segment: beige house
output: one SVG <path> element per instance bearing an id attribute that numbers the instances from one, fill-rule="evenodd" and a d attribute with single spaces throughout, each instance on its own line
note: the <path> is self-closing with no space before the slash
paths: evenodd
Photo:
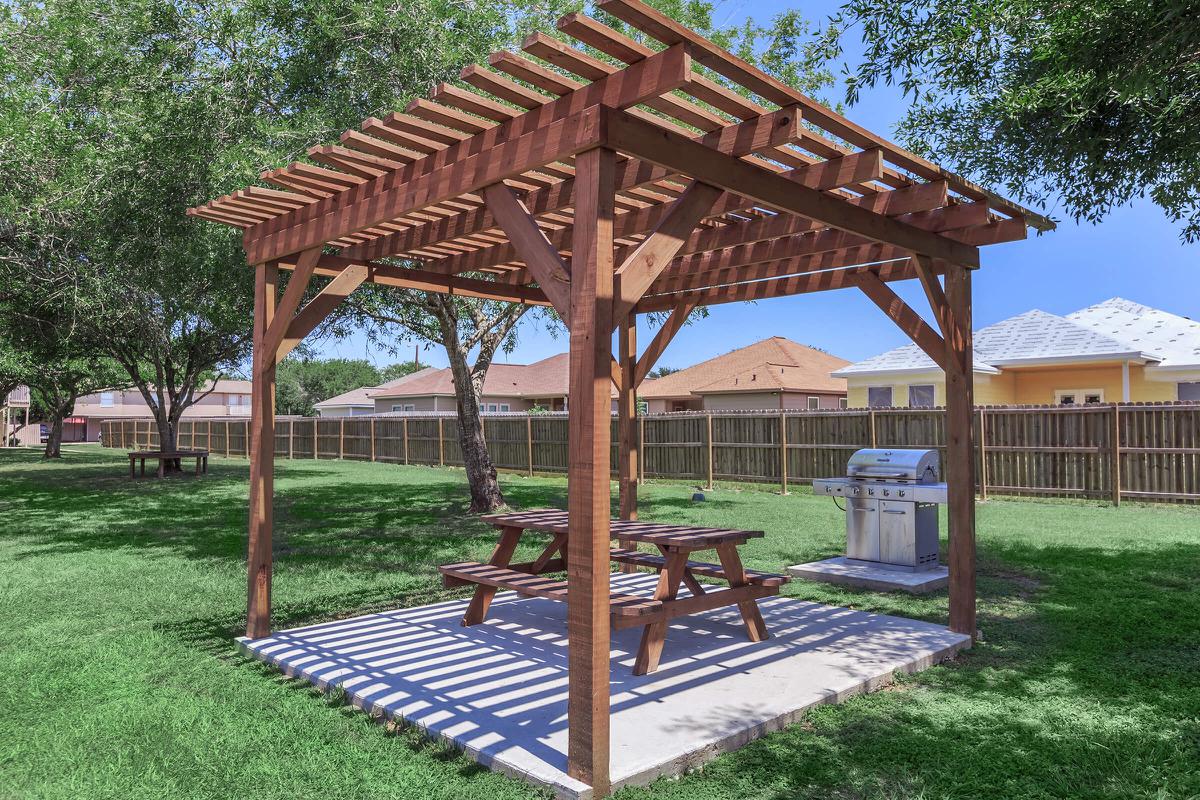
<path id="1" fill-rule="evenodd" d="M 152 413 L 142 394 L 136 389 L 104 391 L 79 398 L 76 402 L 72 415 L 64 421 L 64 441 L 95 441 L 99 439 L 100 422 L 109 419 L 152 417 Z M 215 384 L 209 383 L 197 390 L 197 396 L 204 395 L 183 413 L 183 418 L 234 417 L 249 417 L 251 401 L 251 381 L 220 378 Z"/>
<path id="2" fill-rule="evenodd" d="M 456 411 L 456 398 L 451 369 L 430 367 L 378 387 L 364 387 L 314 404 L 321 416 L 347 416 L 372 413 L 435 412 L 451 413 Z M 568 355 L 564 353 L 527 365 L 494 363 L 489 367 L 479 407 L 485 413 L 524 412 L 536 407 L 551 411 L 565 410 L 568 391 L 569 363 Z M 616 392 L 613 388 L 614 408 Z"/>
<path id="3" fill-rule="evenodd" d="M 1039 404 L 1073 405 L 1111 402 L 1200 401 L 1200 322 L 1116 297 L 1062 317 L 1035 309 L 974 332 L 974 401 L 981 405 Z M 834 375 L 848 380 L 850 407 L 912 407 L 944 405 L 944 373 L 918 348 L 911 344 L 837 370 Z"/>
<path id="4" fill-rule="evenodd" d="M 699 410 L 823 409 L 846 407 L 846 381 L 830 374 L 851 362 L 781 337 L 772 337 L 660 378 L 644 381 L 637 395 L 647 403 L 647 413 Z"/>

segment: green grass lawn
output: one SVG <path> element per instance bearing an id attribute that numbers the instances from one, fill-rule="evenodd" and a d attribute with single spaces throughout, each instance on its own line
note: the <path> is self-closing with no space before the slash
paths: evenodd
<path id="1" fill-rule="evenodd" d="M 246 461 L 213 459 L 208 476 L 129 482 L 123 455 L 74 446 L 60 463 L 43 464 L 32 451 L 0 451 L 0 798 L 226 798 L 528 798 L 538 793 L 404 730 L 382 724 L 236 653 L 231 640 L 241 632 L 245 592 Z M 620 793 L 620 798 L 822 798 L 1197 798 L 1200 786 L 1200 508 L 994 499 L 979 506 L 980 627 L 986 639 L 956 661 L 901 680 L 892 689 L 813 711 L 803 724 L 762 739 L 682 779 Z M 320 461 L 280 462 L 277 475 L 275 625 L 282 627 L 466 595 L 441 589 L 435 566 L 455 560 L 487 558 L 493 531 L 465 514 L 464 475 L 458 470 Z M 650 484 L 642 490 L 643 518 L 766 530 L 745 549 L 747 565 L 766 570 L 837 554 L 843 547 L 843 517 L 830 500 L 799 489 L 786 498 L 754 487 L 723 487 L 696 505 L 684 484 Z M 945 592 L 921 599 L 796 582 L 784 590 L 791 596 L 941 622 L 947 617 Z M 565 480 L 503 476 L 504 491 L 515 507 L 565 506 Z"/>

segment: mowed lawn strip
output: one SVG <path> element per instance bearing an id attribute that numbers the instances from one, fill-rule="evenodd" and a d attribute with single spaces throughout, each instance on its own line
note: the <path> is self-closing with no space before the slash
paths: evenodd
<path id="1" fill-rule="evenodd" d="M 345 798 L 527 798 L 539 793 L 478 767 L 457 753 L 367 715 L 237 654 L 231 640 L 241 632 L 245 587 L 246 461 L 213 458 L 208 476 L 129 481 L 123 453 L 74 446 L 61 463 L 42 463 L 35 451 L 0 451 L 0 797 Z M 1200 793 L 1200 508 L 996 499 L 979 506 L 980 625 L 986 640 L 956 661 L 901 680 L 889 690 L 816 710 L 803 723 L 720 758 L 696 774 L 620 793 L 621 798 L 808 798 L 1004 797 L 1189 798 Z M 280 461 L 277 467 L 275 621 L 285 627 L 468 595 L 440 588 L 437 564 L 488 557 L 495 532 L 466 514 L 465 476 L 458 470 L 332 461 Z M 652 483 L 641 490 L 644 519 L 766 530 L 744 548 L 747 567 L 769 570 L 833 555 L 844 545 L 842 512 L 800 486 L 784 498 L 763 487 L 723 486 L 695 504 L 686 484 Z M 945 592 L 919 599 L 794 581 L 784 591 L 790 596 L 945 622 Z M 506 497 L 517 508 L 566 505 L 563 478 L 502 477 Z M 516 558 L 532 558 L 539 547 L 531 540 Z"/>

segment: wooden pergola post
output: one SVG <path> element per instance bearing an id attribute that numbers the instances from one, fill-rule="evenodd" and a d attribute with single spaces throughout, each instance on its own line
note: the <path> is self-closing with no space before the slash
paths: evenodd
<path id="1" fill-rule="evenodd" d="M 247 637 L 259 638 L 269 635 L 271 606 L 273 506 L 273 461 L 275 374 L 274 354 L 267 351 L 266 335 L 275 315 L 278 268 L 273 264 L 260 264 L 256 268 L 250 431 L 247 444 L 250 464 Z"/>
<path id="2" fill-rule="evenodd" d="M 571 260 L 570 300 L 569 455 L 568 615 L 569 667 L 568 710 L 568 775 L 592 786 L 596 798 L 609 793 L 609 663 L 610 633 L 609 598 L 609 558 L 611 403 L 612 351 L 614 152 L 600 147 L 577 155 L 575 166 L 575 237 Z"/>
<path id="3" fill-rule="evenodd" d="M 952 631 L 976 636 L 975 473 L 973 435 L 973 379 L 971 315 L 972 307 L 970 270 L 957 265 L 949 265 L 945 277 L 945 304 L 949 314 L 945 321 L 946 433 L 949 537 L 949 621 Z"/>
<path id="4" fill-rule="evenodd" d="M 639 450 L 637 424 L 637 387 L 636 372 L 637 364 L 636 315 L 631 312 L 619 326 L 618 348 L 621 382 L 618 388 L 619 476 L 619 514 L 621 519 L 636 520 L 638 512 L 638 471 L 637 466 L 640 455 Z"/>

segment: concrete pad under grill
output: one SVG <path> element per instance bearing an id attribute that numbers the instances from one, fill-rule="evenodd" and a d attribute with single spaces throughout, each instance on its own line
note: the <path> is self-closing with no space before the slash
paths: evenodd
<path id="1" fill-rule="evenodd" d="M 888 569 L 850 562 L 844 557 L 838 557 L 788 567 L 788 573 L 794 577 L 806 580 L 831 583 L 879 591 L 899 590 L 914 594 L 923 594 L 947 587 L 949 577 L 948 568 L 940 565 L 933 569 L 914 572 Z"/>
<path id="2" fill-rule="evenodd" d="M 894 673 L 920 671 L 969 645 L 969 638 L 935 624 L 774 596 L 759 603 L 772 637 L 763 643 L 749 643 L 737 607 L 672 619 L 658 672 L 638 677 L 631 672 L 641 628 L 614 632 L 611 654 L 611 773 L 614 786 L 643 785 L 662 775 L 676 775 L 798 720 L 814 705 L 840 701 L 887 684 Z M 356 706 L 385 717 L 401 719 L 451 743 L 485 766 L 546 788 L 563 798 L 591 798 L 591 788 L 566 775 L 567 715 L 566 604 L 504 592 L 497 595 L 484 625 L 460 627 L 466 600 L 389 611 L 279 632 L 258 640 L 239 640 L 244 651 L 322 688 L 341 687 Z M 650 596 L 657 581 L 653 574 L 613 574 L 613 590 Z"/>

